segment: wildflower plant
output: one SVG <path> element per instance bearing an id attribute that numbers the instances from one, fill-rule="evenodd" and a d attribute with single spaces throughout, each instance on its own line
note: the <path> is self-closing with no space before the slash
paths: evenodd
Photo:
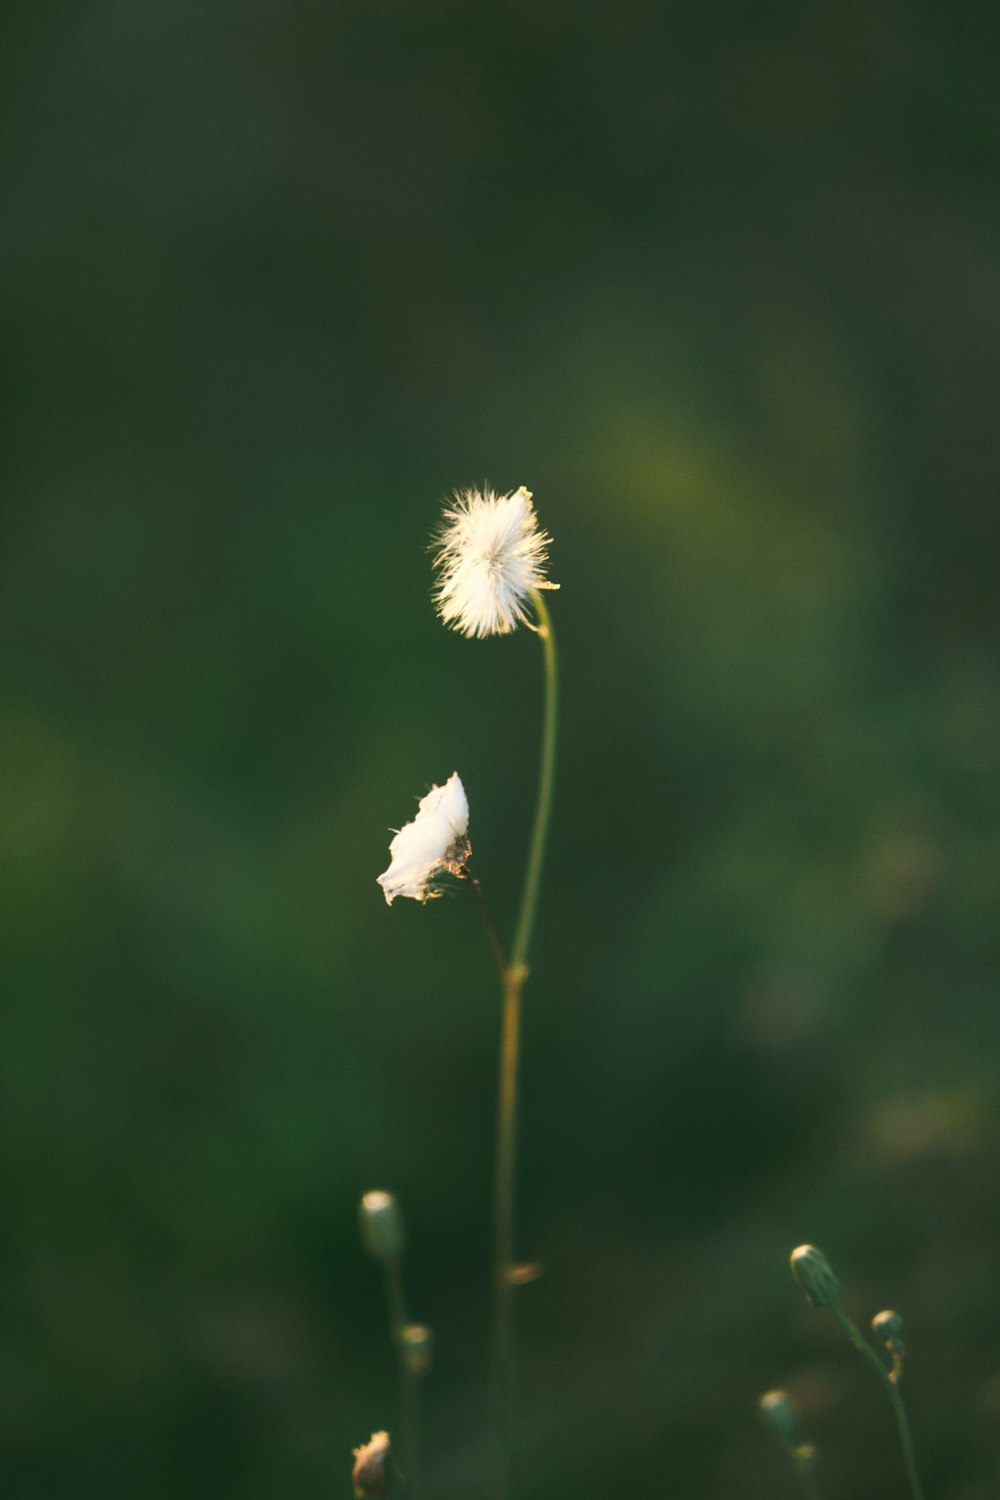
<path id="1" fill-rule="evenodd" d="M 382 1268 L 390 1339 L 395 1350 L 399 1380 L 399 1420 L 410 1494 L 415 1495 L 419 1488 L 420 1464 L 420 1383 L 432 1365 L 433 1335 L 425 1325 L 410 1322 L 403 1278 L 403 1260 L 406 1247 L 406 1236 L 401 1209 L 394 1195 L 383 1190 L 372 1190 L 364 1194 L 359 1205 L 359 1231 L 364 1250 Z M 389 1452 L 389 1434 L 384 1432 L 374 1434 L 369 1445 L 355 1451 L 355 1495 L 405 1494 L 407 1490 L 398 1472 L 391 1470 L 392 1484 L 380 1489 L 375 1486 L 384 1479 L 384 1458 Z M 369 1489 L 358 1488 L 359 1465 L 373 1487 Z"/>
<path id="2" fill-rule="evenodd" d="M 797 1412 L 787 1391 L 777 1389 L 765 1393 L 758 1399 L 758 1411 L 762 1421 L 783 1450 L 806 1500 L 821 1500 L 821 1494 L 815 1477 L 818 1455 L 814 1444 L 801 1441 Z"/>
<path id="3" fill-rule="evenodd" d="M 872 1319 L 872 1332 L 891 1360 L 891 1368 L 887 1368 L 885 1362 L 841 1304 L 841 1287 L 826 1256 L 813 1245 L 800 1245 L 791 1254 L 790 1263 L 793 1276 L 812 1307 L 829 1311 L 845 1331 L 854 1347 L 874 1368 L 886 1392 L 894 1415 L 906 1477 L 913 1500 L 924 1500 L 923 1486 L 919 1475 L 911 1430 L 900 1389 L 905 1351 L 902 1336 L 902 1318 L 892 1310 L 882 1311 Z"/>
<path id="4" fill-rule="evenodd" d="M 542 645 L 545 687 L 538 788 L 523 884 L 513 938 L 509 949 L 496 925 L 479 880 L 470 872 L 469 806 L 457 772 L 422 798 L 416 818 L 396 833 L 390 846 L 391 866 L 378 878 L 388 905 L 399 895 L 425 902 L 440 893 L 440 880 L 446 873 L 467 882 L 479 907 L 499 971 L 502 1001 L 494 1178 L 493 1329 L 492 1366 L 494 1408 L 504 1456 L 501 1484 L 505 1490 L 512 1443 L 515 1372 L 514 1293 L 534 1272 L 516 1256 L 517 1135 L 522 997 L 538 901 L 553 794 L 556 750 L 558 673 L 555 640 L 544 593 L 559 587 L 546 577 L 550 537 L 539 527 L 530 492 L 522 486 L 508 494 L 473 490 L 459 491 L 447 505 L 433 544 L 436 581 L 432 599 L 443 623 L 470 639 L 509 634 L 521 624 L 534 631 Z"/>

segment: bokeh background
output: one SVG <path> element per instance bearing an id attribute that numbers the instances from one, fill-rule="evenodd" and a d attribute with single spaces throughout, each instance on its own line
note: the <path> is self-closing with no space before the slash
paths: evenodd
<path id="1" fill-rule="evenodd" d="M 0 557 L 0 871 L 3 1219 L 0 1426 L 4 1493 L 27 1500 L 348 1495 L 351 1447 L 397 1417 L 378 1275 L 357 1244 L 356 1200 L 369 1187 L 395 1189 L 408 1212 L 410 1305 L 438 1331 L 438 1367 L 426 1386 L 427 1500 L 490 1496 L 483 1446 L 492 1107 L 499 1007 L 489 954 L 468 896 L 387 910 L 376 884 L 390 836 L 429 785 L 459 768 L 470 795 L 476 866 L 509 930 L 530 820 L 540 704 L 540 652 L 530 633 L 476 644 L 444 631 L 432 615 L 427 544 L 442 498 L 457 485 L 529 486 L 550 533 L 565 692 L 559 794 L 526 1019 L 521 1249 L 546 1269 L 522 1294 L 527 1496 L 780 1497 L 795 1487 L 754 1412 L 760 1391 L 787 1383 L 822 1454 L 825 1500 L 903 1496 L 890 1416 L 869 1371 L 791 1285 L 786 1255 L 802 1239 L 824 1246 L 860 1320 L 890 1304 L 908 1319 L 910 1403 L 930 1495 L 983 1500 L 1000 1490 L 1000 884 L 997 515 L 1000 275 L 995 7 L 902 0 L 816 5 L 560 0 L 330 0 L 326 3 L 102 1 L 16 7 L 0 51 L 5 509 Z"/>

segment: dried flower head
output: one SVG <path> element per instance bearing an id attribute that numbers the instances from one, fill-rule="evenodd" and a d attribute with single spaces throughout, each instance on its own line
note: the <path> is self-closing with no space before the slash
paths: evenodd
<path id="1" fill-rule="evenodd" d="M 453 504 L 445 510 L 443 524 L 436 538 L 435 564 L 440 579 L 433 599 L 443 622 L 470 638 L 509 633 L 520 623 L 530 623 L 526 605 L 537 590 L 558 588 L 543 577 L 550 537 L 538 527 L 530 492 L 522 486 L 509 495 L 469 490 L 456 494 Z"/>
<path id="2" fill-rule="evenodd" d="M 373 1434 L 369 1442 L 353 1450 L 355 1462 L 353 1470 L 354 1495 L 359 1500 L 363 1497 L 380 1497 L 386 1495 L 389 1476 L 387 1469 L 389 1462 L 390 1443 L 388 1431 L 381 1431 Z"/>
<path id="3" fill-rule="evenodd" d="M 416 818 L 396 833 L 390 844 L 391 865 L 378 879 L 389 905 L 400 895 L 424 902 L 441 894 L 434 884 L 435 877 L 444 871 L 460 876 L 472 850 L 467 836 L 469 813 L 467 798 L 460 778 L 456 771 L 443 786 L 434 786 L 420 801 Z"/>

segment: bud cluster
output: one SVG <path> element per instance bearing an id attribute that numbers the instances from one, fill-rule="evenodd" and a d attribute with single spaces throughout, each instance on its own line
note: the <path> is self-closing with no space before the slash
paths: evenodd
<path id="1" fill-rule="evenodd" d="M 826 1256 L 816 1246 L 805 1244 L 797 1247 L 790 1256 L 792 1274 L 811 1306 L 830 1310 L 856 1349 L 875 1368 L 887 1392 L 895 1414 L 904 1464 L 914 1500 L 922 1500 L 923 1492 L 917 1470 L 912 1437 L 899 1390 L 905 1353 L 902 1317 L 892 1309 L 884 1309 L 872 1319 L 871 1328 L 874 1338 L 891 1360 L 891 1369 L 841 1305 L 841 1287 Z M 817 1452 L 811 1445 L 797 1442 L 795 1414 L 786 1393 L 772 1390 L 760 1398 L 759 1409 L 764 1420 L 785 1447 L 805 1489 L 811 1494 L 816 1493 L 812 1472 Z"/>
<path id="2" fill-rule="evenodd" d="M 800 1441 L 798 1417 L 790 1396 L 785 1390 L 777 1389 L 765 1393 L 759 1398 L 758 1409 L 761 1419 L 784 1449 L 792 1466 L 800 1476 L 810 1476 L 816 1464 L 818 1453 L 814 1444 Z"/>
<path id="3" fill-rule="evenodd" d="M 894 1358 L 901 1358 L 905 1352 L 903 1337 L 903 1320 L 894 1310 L 883 1310 L 872 1319 L 872 1331 L 876 1338 Z"/>

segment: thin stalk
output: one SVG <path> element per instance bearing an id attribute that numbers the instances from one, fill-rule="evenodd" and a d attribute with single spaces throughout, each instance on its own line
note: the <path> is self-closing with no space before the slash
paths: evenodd
<path id="1" fill-rule="evenodd" d="M 795 1473 L 803 1494 L 807 1500 L 822 1500 L 822 1493 L 815 1478 L 810 1469 L 803 1464 L 796 1449 L 792 1448 L 789 1452 L 790 1461 Z"/>
<path id="2" fill-rule="evenodd" d="M 484 924 L 497 964 L 499 975 L 503 984 L 509 967 L 505 945 L 496 924 L 480 883 L 466 868 L 462 873 L 464 878 L 471 887 L 482 917 Z"/>
<path id="3" fill-rule="evenodd" d="M 541 593 L 535 593 L 532 600 L 537 616 L 536 631 L 543 645 L 545 677 L 545 699 L 538 792 L 527 867 L 509 967 L 515 972 L 526 966 L 535 917 L 551 812 L 554 785 L 558 716 L 558 664 L 556 646 L 550 615 Z"/>
<path id="4" fill-rule="evenodd" d="M 915 1452 L 909 1423 L 897 1382 L 893 1375 L 898 1374 L 899 1364 L 895 1362 L 892 1374 L 887 1370 L 882 1360 L 847 1314 L 836 1304 L 830 1309 L 847 1333 L 853 1344 L 875 1367 L 888 1395 L 896 1421 L 906 1474 L 914 1500 L 924 1500 L 924 1493 L 917 1469 Z"/>
<path id="5" fill-rule="evenodd" d="M 532 596 L 537 618 L 536 632 L 543 645 L 545 690 L 538 789 L 525 875 L 512 950 L 509 956 L 479 882 L 468 871 L 464 873 L 479 907 L 501 980 L 502 1008 L 494 1184 L 494 1302 L 492 1366 L 493 1405 L 501 1449 L 501 1496 L 510 1495 L 516 1375 L 513 1299 L 518 1281 L 516 1255 L 516 1198 L 517 1138 L 522 988 L 528 972 L 527 959 L 536 914 L 553 798 L 558 714 L 558 663 L 551 619 L 541 594 Z"/>
<path id="6" fill-rule="evenodd" d="M 491 920 L 487 919 L 501 978 L 503 1000 L 497 1104 L 497 1128 L 494 1185 L 494 1271 L 493 1396 L 498 1431 L 504 1454 L 503 1494 L 509 1493 L 516 1390 L 514 1299 L 516 1288 L 516 1191 L 522 986 L 528 974 L 527 960 L 536 913 L 553 798 L 558 715 L 558 661 L 551 619 L 541 594 L 532 597 L 537 617 L 537 633 L 543 645 L 545 691 L 538 790 L 526 871 L 512 950 L 508 959 Z"/>
<path id="7" fill-rule="evenodd" d="M 398 1257 L 384 1261 L 384 1279 L 387 1307 L 389 1315 L 389 1333 L 395 1347 L 399 1347 L 401 1330 L 409 1321 L 407 1311 L 402 1273 L 402 1259 Z"/>
<path id="8" fill-rule="evenodd" d="M 396 1352 L 399 1376 L 399 1408 L 401 1465 L 408 1481 L 408 1492 L 412 1500 L 416 1500 L 419 1490 L 420 1441 L 419 1420 L 419 1377 L 408 1368 L 403 1357 L 402 1331 L 409 1321 L 402 1274 L 402 1259 L 397 1257 L 384 1263 L 384 1277 L 390 1336 Z"/>
<path id="9" fill-rule="evenodd" d="M 504 977 L 500 1064 L 498 1081 L 497 1132 L 494 1189 L 494 1312 L 493 1335 L 493 1392 L 497 1421 L 505 1448 L 510 1449 L 516 1396 L 516 1372 L 514 1322 L 516 1205 L 515 1198 L 518 1098 L 518 1068 L 520 1039 L 522 972 L 507 971 Z"/>
<path id="10" fill-rule="evenodd" d="M 401 1446 L 409 1500 L 416 1500 L 421 1492 L 420 1392 L 421 1376 L 401 1365 L 400 1374 L 400 1406 Z"/>

